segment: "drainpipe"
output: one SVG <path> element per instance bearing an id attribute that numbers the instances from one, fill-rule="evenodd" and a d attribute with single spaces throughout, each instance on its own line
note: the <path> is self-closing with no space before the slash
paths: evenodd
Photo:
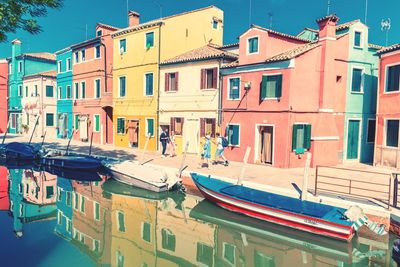
<path id="1" fill-rule="evenodd" d="M 104 47 L 104 74 L 105 88 L 105 92 L 108 92 L 107 81 L 107 56 L 106 58 L 107 54 L 107 49 L 105 45 L 102 41 L 102 39 L 99 40 L 101 40 L 100 43 L 101 46 Z"/>
<path id="2" fill-rule="evenodd" d="M 157 97 L 157 112 L 156 119 L 157 123 L 156 132 L 155 139 L 156 137 L 156 147 L 158 151 L 159 149 L 159 144 L 158 140 L 159 132 L 159 127 L 160 121 L 159 123 L 160 114 L 159 110 L 160 104 L 159 106 L 160 98 L 160 66 L 161 48 L 161 30 L 163 22 L 162 24 L 162 21 L 159 25 L 159 33 L 158 42 L 159 40 L 158 49 L 158 57 L 157 61 L 158 73 L 158 77 L 157 84 L 158 82 Z"/>
<path id="3" fill-rule="evenodd" d="M 219 92 L 218 101 L 218 122 L 217 122 L 220 129 L 219 130 L 219 131 L 222 135 L 222 128 L 221 130 L 222 120 L 222 103 L 223 85 L 223 79 L 221 70 L 222 62 L 223 58 L 220 58 L 219 63 L 219 83 L 218 94 Z"/>
<path id="4" fill-rule="evenodd" d="M 40 96 L 41 102 L 40 100 L 41 114 L 42 118 L 41 119 L 42 132 L 41 133 L 43 137 L 44 134 L 44 110 L 43 105 L 44 107 L 43 98 L 43 92 L 44 94 L 43 85 L 43 76 L 41 76 L 41 92 Z M 39 115 L 40 117 L 40 114 Z"/>

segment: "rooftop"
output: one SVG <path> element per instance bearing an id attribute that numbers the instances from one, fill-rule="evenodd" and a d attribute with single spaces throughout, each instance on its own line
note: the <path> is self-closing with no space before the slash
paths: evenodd
<path id="1" fill-rule="evenodd" d="M 51 77 L 55 78 L 57 73 L 56 72 L 55 70 L 50 70 L 52 71 L 48 71 L 34 74 L 26 76 L 23 78 L 26 79 L 38 77 Z"/>
<path id="2" fill-rule="evenodd" d="M 394 45 L 386 47 L 385 47 L 381 49 L 376 53 L 380 54 L 384 54 L 386 53 L 395 51 L 400 50 L 400 44 L 394 44 Z"/>
<path id="3" fill-rule="evenodd" d="M 56 58 L 55 54 L 46 52 L 40 52 L 38 53 L 26 53 L 19 56 L 22 57 L 27 57 L 46 60 L 52 61 L 55 61 L 56 59 Z"/>
<path id="4" fill-rule="evenodd" d="M 224 51 L 221 47 L 214 45 L 211 44 L 204 46 L 187 52 L 170 59 L 164 61 L 160 64 L 167 64 L 180 63 L 194 61 L 205 60 L 209 59 L 226 58 L 234 60 L 238 58 L 238 55 L 235 54 L 230 52 Z"/>
<path id="5" fill-rule="evenodd" d="M 101 23 L 97 23 L 97 27 L 99 27 L 99 26 L 103 28 L 109 29 L 110 30 L 115 31 L 119 30 L 119 28 L 109 25 Z"/>
<path id="6" fill-rule="evenodd" d="M 306 42 L 311 42 L 308 40 L 304 39 L 297 36 L 295 36 L 283 33 L 273 30 L 269 29 L 253 24 L 252 23 L 251 28 L 261 29 L 259 30 L 267 31 L 269 33 L 277 35 L 283 37 L 299 41 Z"/>

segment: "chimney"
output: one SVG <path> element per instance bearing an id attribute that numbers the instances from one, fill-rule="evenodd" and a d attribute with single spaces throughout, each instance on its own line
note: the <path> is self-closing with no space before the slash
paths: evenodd
<path id="1" fill-rule="evenodd" d="M 20 55 L 21 55 L 21 48 L 22 42 L 18 39 L 16 39 L 11 42 L 12 46 L 12 57 L 16 57 Z"/>
<path id="2" fill-rule="evenodd" d="M 339 20 L 339 18 L 335 15 L 337 14 L 332 14 L 321 18 L 317 20 L 317 22 L 319 26 L 319 39 L 332 38 L 336 38 L 336 26 Z"/>
<path id="3" fill-rule="evenodd" d="M 129 23 L 129 27 L 131 27 L 139 25 L 140 19 L 140 14 L 134 11 L 129 11 L 128 13 Z"/>

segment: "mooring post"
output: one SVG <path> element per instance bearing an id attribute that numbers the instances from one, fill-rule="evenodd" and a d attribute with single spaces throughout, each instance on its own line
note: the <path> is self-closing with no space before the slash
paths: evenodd
<path id="1" fill-rule="evenodd" d="M 301 200 L 307 200 L 308 190 L 309 171 L 311 160 L 312 153 L 311 155 L 311 153 L 307 153 L 305 166 L 304 170 L 303 181 L 301 197 Z"/>
<path id="2" fill-rule="evenodd" d="M 242 185 L 242 180 L 244 176 L 245 170 L 247 164 L 251 149 L 251 147 L 247 147 L 244 157 L 243 162 L 241 169 L 240 174 L 238 178 L 237 183 L 238 185 Z"/>

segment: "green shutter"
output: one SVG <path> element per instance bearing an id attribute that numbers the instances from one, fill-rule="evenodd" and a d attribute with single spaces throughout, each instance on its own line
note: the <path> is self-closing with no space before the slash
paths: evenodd
<path id="1" fill-rule="evenodd" d="M 154 120 L 152 119 L 147 119 L 147 133 L 145 134 L 150 134 L 150 136 L 154 136 Z"/>
<path id="2" fill-rule="evenodd" d="M 96 132 L 100 131 L 100 117 L 99 115 L 95 115 L 95 130 Z"/>
<path id="3" fill-rule="evenodd" d="M 239 145 L 239 126 L 237 125 L 233 125 L 229 126 L 233 128 L 230 129 L 232 129 L 232 133 L 231 142 L 232 145 Z"/>
<path id="4" fill-rule="evenodd" d="M 268 76 L 262 76 L 261 92 L 261 99 L 265 99 L 267 96 L 267 88 L 268 80 Z"/>
<path id="5" fill-rule="evenodd" d="M 311 145 L 311 126 L 312 125 L 308 124 L 306 125 L 305 126 L 304 143 L 304 148 L 308 150 L 310 149 Z"/>
<path id="6" fill-rule="evenodd" d="M 299 125 L 294 124 L 293 126 L 292 139 L 292 150 L 296 150 L 297 146 L 297 132 L 299 128 Z"/>
<path id="7" fill-rule="evenodd" d="M 143 223 L 142 232 L 142 239 L 148 242 L 151 242 L 151 227 L 150 223 L 146 222 Z"/>
<path id="8" fill-rule="evenodd" d="M 278 75 L 277 77 L 276 88 L 276 95 L 274 95 L 278 98 L 281 98 L 282 96 L 282 75 Z"/>

